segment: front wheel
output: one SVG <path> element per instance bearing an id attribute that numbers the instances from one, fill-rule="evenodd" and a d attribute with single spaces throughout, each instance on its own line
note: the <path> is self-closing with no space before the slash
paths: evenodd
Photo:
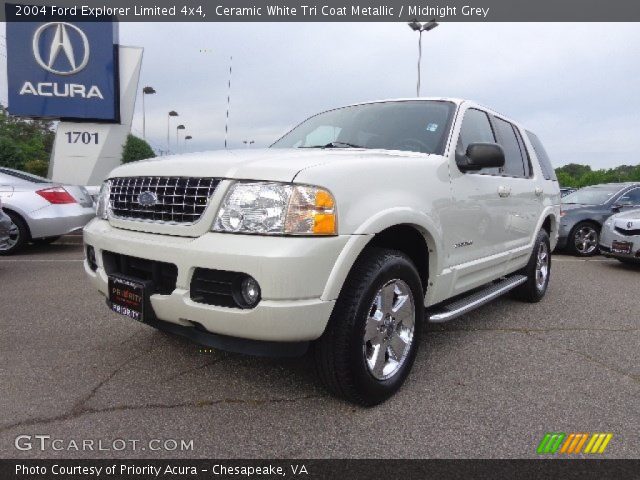
<path id="1" fill-rule="evenodd" d="M 324 334 L 314 345 L 314 357 L 319 376 L 329 391 L 352 402 L 365 406 L 373 406 L 386 400 L 400 388 L 408 375 L 414 361 L 420 340 L 424 315 L 422 285 L 417 270 L 409 258 L 401 252 L 386 249 L 370 248 L 357 260 L 344 285 Z"/>
<path id="2" fill-rule="evenodd" d="M 551 259 L 549 235 L 545 230 L 540 230 L 536 238 L 531 256 L 526 267 L 519 272 L 527 277 L 527 281 L 513 290 L 513 296 L 519 299 L 532 303 L 538 302 L 543 298 L 547 291 L 551 270 Z"/>
<path id="3" fill-rule="evenodd" d="M 592 256 L 598 253 L 599 238 L 600 232 L 599 227 L 595 224 L 591 222 L 579 222 L 571 231 L 568 241 L 568 248 L 570 252 L 577 256 L 584 257 Z"/>

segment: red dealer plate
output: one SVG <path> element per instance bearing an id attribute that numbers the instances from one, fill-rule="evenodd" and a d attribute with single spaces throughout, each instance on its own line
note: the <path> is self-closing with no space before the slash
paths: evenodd
<path id="1" fill-rule="evenodd" d="M 627 254 L 631 254 L 633 246 L 634 245 L 630 242 L 618 241 L 613 241 L 612 244 L 611 251 L 612 253 Z"/>
<path id="2" fill-rule="evenodd" d="M 109 303 L 113 311 L 120 314 L 141 322 L 144 322 L 145 292 L 145 284 L 121 277 L 109 276 L 108 282 L 109 296 Z"/>

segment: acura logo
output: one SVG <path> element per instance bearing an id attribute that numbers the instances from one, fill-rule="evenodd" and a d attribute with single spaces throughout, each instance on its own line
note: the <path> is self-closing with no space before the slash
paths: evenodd
<path id="1" fill-rule="evenodd" d="M 154 206 L 158 203 L 158 198 L 156 194 L 150 191 L 143 191 L 138 197 L 138 203 L 144 207 L 149 207 Z"/>
<path id="2" fill-rule="evenodd" d="M 36 62 L 44 69 L 52 73 L 60 75 L 72 75 L 79 72 L 85 68 L 89 59 L 90 51 L 88 39 L 85 33 L 79 28 L 71 23 L 61 22 L 52 22 L 41 25 L 35 32 L 33 38 L 33 52 Z M 42 48 L 40 41 L 42 34 L 54 28 L 53 38 L 48 48 Z M 70 34 L 79 36 L 82 44 L 82 52 L 75 51 L 71 40 Z M 58 58 L 62 53 L 66 57 L 68 68 L 62 69 L 61 67 L 55 68 L 56 62 Z"/>

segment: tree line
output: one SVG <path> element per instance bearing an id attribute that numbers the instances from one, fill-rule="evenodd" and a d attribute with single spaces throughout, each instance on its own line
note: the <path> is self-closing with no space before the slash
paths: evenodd
<path id="1" fill-rule="evenodd" d="M 53 121 L 45 120 L 26 119 L 9 115 L 5 108 L 0 104 L 0 166 L 26 171 L 37 175 L 46 176 L 55 136 L 55 125 Z M 609 169 L 592 170 L 590 166 L 572 163 L 555 169 L 559 182 L 562 187 L 580 188 L 585 186 L 604 183 L 636 181 L 640 183 L 640 165 L 623 165 Z M 147 142 L 133 135 L 129 135 L 123 149 L 122 159 L 123 163 L 155 157 L 155 153 Z"/>

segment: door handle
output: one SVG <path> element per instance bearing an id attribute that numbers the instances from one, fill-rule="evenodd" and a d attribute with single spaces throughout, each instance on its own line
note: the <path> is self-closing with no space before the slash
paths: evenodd
<path id="1" fill-rule="evenodd" d="M 540 187 L 536 187 L 534 191 L 536 196 L 541 196 L 543 193 L 543 189 Z"/>
<path id="2" fill-rule="evenodd" d="M 508 197 L 511 193 L 511 188 L 507 186 L 502 185 L 498 187 L 498 192 L 499 196 L 503 198 Z"/>

